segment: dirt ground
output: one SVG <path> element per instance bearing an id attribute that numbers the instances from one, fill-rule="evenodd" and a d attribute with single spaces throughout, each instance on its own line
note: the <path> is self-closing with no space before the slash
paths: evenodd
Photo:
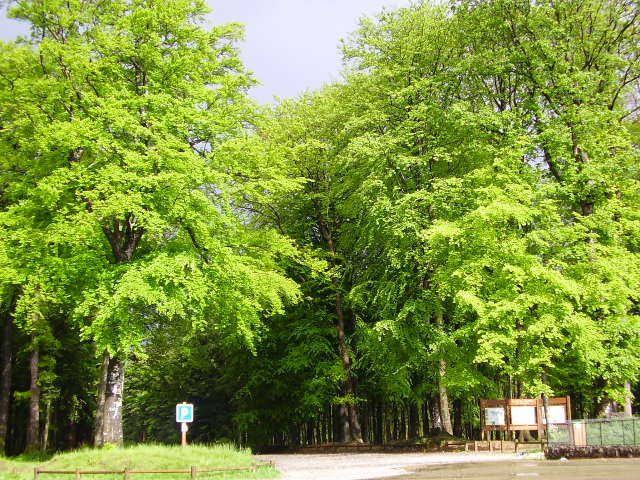
<path id="1" fill-rule="evenodd" d="M 405 480 L 512 480 L 516 479 L 555 480 L 640 480 L 640 458 L 606 458 L 604 459 L 574 459 L 566 461 L 533 460 L 498 462 L 487 464 L 473 464 L 437 466 L 427 467 L 400 479 Z"/>
<path id="2" fill-rule="evenodd" d="M 528 458 L 540 458 L 540 455 L 522 455 L 510 453 L 490 453 L 452 452 L 450 453 L 354 453 L 332 454 L 286 454 L 258 455 L 260 459 L 274 462 L 278 470 L 283 473 L 281 480 L 365 480 L 403 475 L 416 472 L 416 469 L 432 465 L 458 464 L 465 463 L 507 462 L 516 463 Z M 428 478 L 442 478 L 440 477 L 424 477 Z"/>
<path id="3" fill-rule="evenodd" d="M 539 454 L 492 453 L 487 452 L 475 453 L 365 453 L 260 455 L 261 459 L 274 461 L 278 470 L 283 473 L 281 480 L 371 480 L 387 477 L 401 477 L 396 480 L 514 480 L 519 479 L 552 480 L 640 480 L 640 458 L 612 459 L 580 459 L 564 461 L 547 461 Z"/>

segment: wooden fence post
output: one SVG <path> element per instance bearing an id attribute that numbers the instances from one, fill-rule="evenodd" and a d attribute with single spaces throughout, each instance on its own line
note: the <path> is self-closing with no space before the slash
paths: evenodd
<path id="1" fill-rule="evenodd" d="M 197 478 L 197 466 L 191 466 L 191 478 L 192 480 L 196 480 Z"/>
<path id="2" fill-rule="evenodd" d="M 34 470 L 34 480 L 38 480 L 39 476 L 39 467 L 35 467 Z"/>
<path id="3" fill-rule="evenodd" d="M 79 468 L 76 468 L 75 472 L 75 476 L 76 480 L 80 480 L 81 476 Z"/>
<path id="4" fill-rule="evenodd" d="M 124 480 L 128 480 L 129 478 L 129 473 L 128 468 L 125 467 L 124 471 L 123 469 L 123 476 Z"/>

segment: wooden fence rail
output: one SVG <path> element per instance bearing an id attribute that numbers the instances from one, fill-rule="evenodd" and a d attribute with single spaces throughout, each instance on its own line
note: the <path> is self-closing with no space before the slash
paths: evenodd
<path id="1" fill-rule="evenodd" d="M 177 474 L 181 473 L 190 474 L 191 480 L 196 480 L 199 473 L 223 472 L 230 471 L 247 471 L 254 472 L 261 467 L 274 467 L 274 462 L 255 462 L 247 467 L 224 467 L 201 469 L 195 466 L 191 466 L 190 469 L 154 470 L 142 470 L 128 469 L 113 471 L 93 471 L 76 469 L 74 470 L 47 470 L 36 467 L 34 470 L 34 480 L 39 480 L 42 474 L 75 475 L 75 480 L 80 480 L 82 475 L 104 475 L 109 474 L 114 475 L 122 475 L 124 480 L 129 480 L 131 474 Z"/>

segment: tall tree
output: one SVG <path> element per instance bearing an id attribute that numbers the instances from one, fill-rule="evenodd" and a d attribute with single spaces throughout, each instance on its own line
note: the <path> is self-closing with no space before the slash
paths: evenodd
<path id="1" fill-rule="evenodd" d="M 296 101 L 282 102 L 260 131 L 271 143 L 278 146 L 285 159 L 287 170 L 292 177 L 306 179 L 301 193 L 294 196 L 282 197 L 280 201 L 262 209 L 265 218 L 271 218 L 270 223 L 276 225 L 306 248 L 320 252 L 329 267 L 325 280 L 330 283 L 322 288 L 331 299 L 331 315 L 337 337 L 337 350 L 344 372 L 342 400 L 338 407 L 341 437 L 343 441 L 363 442 L 357 403 L 357 380 L 354 365 L 354 347 L 352 335 L 355 329 L 354 319 L 345 301 L 345 294 L 350 287 L 343 247 L 343 225 L 347 220 L 341 215 L 340 206 L 344 199 L 336 196 L 335 186 L 342 181 L 343 174 L 337 167 L 336 159 L 343 148 L 340 124 L 347 119 L 347 112 L 342 107 L 342 97 L 347 94 L 340 86 L 326 88 L 317 94 L 304 96 Z"/>
<path id="2" fill-rule="evenodd" d="M 10 173 L 8 192 L 22 201 L 10 205 L 4 214 L 19 218 L 48 235 L 48 243 L 58 258 L 65 258 L 70 290 L 80 283 L 79 299 L 73 312 L 85 335 L 95 341 L 99 352 L 109 351 L 102 416 L 102 432 L 97 432 L 97 444 L 122 444 L 122 398 L 126 357 L 131 350 L 139 347 L 151 320 L 169 322 L 178 317 L 191 317 L 193 328 L 204 328 L 210 322 L 235 324 L 238 336 L 251 343 L 261 311 L 279 311 L 284 298 L 296 297 L 296 285 L 279 273 L 273 256 L 293 254 L 290 244 L 271 232 L 257 231 L 235 206 L 254 191 L 265 191 L 256 185 L 273 179 L 272 171 L 250 181 L 238 173 L 241 162 L 219 146 L 227 138 L 245 135 L 244 127 L 253 115 L 244 91 L 253 82 L 241 67 L 233 42 L 242 35 L 239 25 L 218 26 L 207 32 L 199 24 L 207 10 L 203 1 L 178 0 L 158 3 L 143 1 L 87 2 L 17 1 L 10 15 L 31 22 L 32 34 L 29 45 L 36 53 L 30 77 L 11 75 L 2 87 L 12 90 L 13 102 L 1 133 L 15 148 L 10 161 L 18 167 Z M 246 162 L 260 169 L 249 157 Z"/>

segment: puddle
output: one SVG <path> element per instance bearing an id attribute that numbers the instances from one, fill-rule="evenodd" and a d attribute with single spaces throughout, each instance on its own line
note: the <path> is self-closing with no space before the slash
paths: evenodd
<path id="1" fill-rule="evenodd" d="M 584 480 L 629 480 L 640 479 L 640 457 L 629 459 L 578 459 L 561 462 L 542 460 L 534 462 L 511 461 L 503 462 L 474 463 L 450 465 L 435 465 L 419 469 L 409 475 L 397 477 L 397 480 L 512 480 L 520 479 L 553 480 L 565 480 L 569 479 Z"/>

